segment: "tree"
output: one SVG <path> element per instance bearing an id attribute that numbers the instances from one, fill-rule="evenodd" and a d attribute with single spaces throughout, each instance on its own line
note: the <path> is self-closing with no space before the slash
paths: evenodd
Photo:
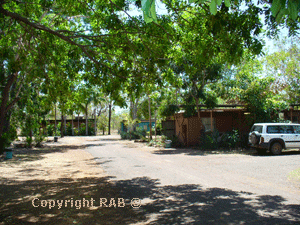
<path id="1" fill-rule="evenodd" d="M 270 54 L 265 57 L 266 67 L 266 71 L 269 76 L 273 76 L 275 79 L 274 86 L 273 84 L 274 91 L 277 95 L 281 94 L 282 98 L 287 99 L 287 102 L 291 104 L 296 104 L 300 103 L 299 101 L 300 95 L 300 67 L 299 63 L 300 59 L 300 49 L 297 44 L 300 38 L 296 38 L 288 45 L 284 42 L 277 45 L 280 46 L 279 51 L 273 52 L 275 53 Z M 289 46 L 286 48 L 282 47 L 284 46 Z"/>
<path id="2" fill-rule="evenodd" d="M 220 82 L 216 92 L 218 93 L 221 98 L 225 99 L 227 103 L 236 104 L 242 104 L 246 106 L 247 111 L 251 113 L 249 120 L 250 125 L 256 122 L 273 122 L 277 120 L 278 112 L 288 107 L 285 103 L 284 99 L 280 99 L 273 87 L 275 78 L 272 76 L 262 76 L 264 70 L 262 60 L 253 58 L 246 57 L 242 63 L 237 67 L 227 72 L 227 76 Z"/>
<path id="3" fill-rule="evenodd" d="M 166 6 L 173 11 L 173 17 L 177 24 L 176 29 L 179 34 L 178 40 L 172 52 L 174 59 L 171 63 L 171 67 L 176 75 L 181 77 L 183 81 L 182 90 L 182 95 L 185 100 L 185 116 L 189 116 L 193 115 L 197 112 L 199 120 L 201 117 L 199 104 L 206 104 L 209 108 L 213 108 L 216 103 L 217 98 L 206 85 L 216 82 L 222 78 L 222 74 L 224 66 L 230 66 L 239 63 L 246 52 L 255 55 L 260 54 L 262 49 L 262 44 L 258 36 L 261 32 L 262 25 L 257 14 L 257 8 L 250 6 L 244 11 L 231 11 L 223 4 L 221 10 L 213 16 L 205 7 L 182 5 L 186 9 L 182 11 L 176 11 L 177 6 L 176 3 L 169 1 Z"/>
<path id="4" fill-rule="evenodd" d="M 189 0 L 187 5 L 186 2 L 186 1 L 178 0 L 172 1 L 176 7 L 172 9 L 177 13 L 179 11 L 187 10 L 187 7 L 191 6 L 200 6 L 213 15 L 216 15 L 224 6 L 232 11 L 240 10 L 245 7 L 255 7 L 258 9 L 261 9 L 256 12 L 265 17 L 265 22 L 268 26 L 269 30 L 273 30 L 268 34 L 277 33 L 279 26 L 283 25 L 289 28 L 290 34 L 295 35 L 297 34 L 297 30 L 299 30 L 299 16 L 300 6 L 298 0 L 274 0 L 272 1 L 266 0 L 255 2 L 248 0 L 241 1 L 231 0 Z M 144 15 L 144 19 L 146 23 L 153 22 L 157 22 L 157 17 L 155 9 L 155 1 L 151 0 L 142 0 L 142 8 Z M 168 5 L 171 1 L 169 0 L 162 1 Z"/>
<path id="5" fill-rule="evenodd" d="M 126 11 L 130 3 L 122 1 L 115 2 L 110 0 L 105 1 L 99 0 L 91 2 L 63 1 L 45 1 L 35 0 L 29 3 L 10 0 L 11 1 L 0 1 L 1 62 L 2 75 L 1 79 L 0 126 L 0 137 L 9 131 L 10 111 L 20 98 L 20 89 L 24 82 L 32 83 L 36 80 L 46 80 L 49 70 L 60 71 L 62 65 L 59 61 L 61 57 L 67 58 L 67 64 L 74 68 L 86 71 L 84 79 L 97 80 L 104 86 L 108 83 L 118 84 L 126 81 L 127 77 L 122 75 L 126 65 L 118 63 L 126 61 L 128 54 L 133 55 L 140 48 L 144 38 L 153 35 L 140 26 L 140 20 L 129 16 Z M 145 54 L 154 55 L 152 49 L 145 45 Z M 139 41 L 135 42 L 135 36 L 139 36 Z"/>

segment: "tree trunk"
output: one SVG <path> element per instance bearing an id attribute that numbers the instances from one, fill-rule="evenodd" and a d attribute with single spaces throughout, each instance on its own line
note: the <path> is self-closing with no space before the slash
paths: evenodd
<path id="1" fill-rule="evenodd" d="M 66 135 L 66 124 L 67 116 L 64 116 L 64 133 L 65 131 L 64 135 Z"/>
<path id="2" fill-rule="evenodd" d="M 109 117 L 108 130 L 108 135 L 111 135 L 111 104 L 109 104 Z"/>
<path id="3" fill-rule="evenodd" d="M 32 148 L 33 137 L 33 133 L 32 129 L 30 129 L 30 133 L 29 136 L 31 141 L 29 145 L 29 148 Z"/>
<path id="4" fill-rule="evenodd" d="M 5 115 L 8 115 L 4 118 L 3 125 L 3 134 L 7 132 L 9 132 L 10 127 L 10 123 L 11 113 L 12 113 L 11 110 Z M 0 137 L 0 154 L 4 152 L 5 151 L 5 147 L 4 144 L 5 140 L 1 138 L 3 137 L 1 135 Z"/>
<path id="5" fill-rule="evenodd" d="M 157 124 L 156 122 L 157 118 L 157 112 L 155 112 L 155 141 L 156 143 L 157 133 L 157 126 L 156 128 Z"/>
<path id="6" fill-rule="evenodd" d="M 8 80 L 7 83 L 1 93 L 1 98 L 0 103 L 1 101 L 0 108 L 0 153 L 5 150 L 4 149 L 4 142 L 6 141 L 4 137 L 2 135 L 10 131 L 10 121 L 11 113 L 12 113 L 11 109 L 15 104 L 17 102 L 20 89 L 20 87 L 18 91 L 15 90 L 16 86 L 16 83 L 18 72 L 16 72 L 11 75 Z M 10 97 L 12 97 L 13 95 L 14 99 L 9 102 Z"/>
<path id="7" fill-rule="evenodd" d="M 56 103 L 55 105 L 55 136 L 58 136 L 56 135 L 57 133 L 57 126 L 56 113 L 57 113 L 56 108 Z"/>
<path id="8" fill-rule="evenodd" d="M 86 105 L 86 136 L 88 136 L 88 105 Z"/>
<path id="9" fill-rule="evenodd" d="M 138 103 L 140 98 L 139 97 L 135 99 L 135 102 L 132 102 L 132 120 L 134 121 L 136 118 L 137 120 Z M 133 127 L 132 125 L 132 130 L 135 131 L 136 131 L 137 124 L 134 122 Z"/>
<path id="10" fill-rule="evenodd" d="M 15 97 L 14 101 L 13 101 L 9 103 L 9 99 L 11 94 L 12 88 L 11 88 L 15 83 L 17 79 L 18 73 L 17 71 L 10 76 L 1 94 L 0 114 L 0 138 L 3 135 L 5 127 L 5 119 L 8 113 L 8 112 L 16 102 L 17 98 Z M 18 93 L 17 94 L 18 96 Z"/>
<path id="11" fill-rule="evenodd" d="M 152 140 L 152 130 L 151 115 L 151 99 L 148 95 L 148 103 L 149 117 L 149 128 L 150 130 L 149 135 L 149 139 Z"/>
<path id="12" fill-rule="evenodd" d="M 73 111 L 72 113 L 72 136 L 74 136 L 74 129 L 73 116 Z"/>
<path id="13" fill-rule="evenodd" d="M 61 131 L 61 138 L 65 137 L 64 136 L 64 128 L 63 130 L 64 125 L 63 127 L 64 121 L 64 117 L 62 112 L 61 119 L 61 125 L 60 129 Z"/>
<path id="14" fill-rule="evenodd" d="M 97 123 L 96 111 L 96 107 L 94 110 L 94 115 L 95 117 L 94 120 L 95 118 L 94 122 L 95 136 L 97 136 L 97 125 L 96 127 Z"/>
<path id="15" fill-rule="evenodd" d="M 210 123 L 211 122 L 210 126 L 211 124 L 211 133 L 213 130 L 213 110 L 211 108 L 210 118 L 211 116 L 210 120 L 211 119 Z"/>
<path id="16" fill-rule="evenodd" d="M 79 112 L 78 114 L 78 134 L 80 129 L 79 118 Z"/>

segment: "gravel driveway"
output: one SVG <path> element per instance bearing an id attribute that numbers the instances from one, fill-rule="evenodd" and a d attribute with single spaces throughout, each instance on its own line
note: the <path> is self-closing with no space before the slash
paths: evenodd
<path id="1" fill-rule="evenodd" d="M 201 151 L 176 149 L 158 149 L 147 147 L 142 144 L 119 140 L 119 135 L 91 140 L 86 151 L 92 154 L 97 162 L 116 185 L 121 188 L 126 198 L 136 198 L 141 200 L 141 208 L 148 219 L 139 224 L 268 224 L 300 224 L 300 182 L 299 178 L 300 160 L 300 151 L 291 151 L 279 156 L 259 156 L 255 154 L 205 154 Z"/>

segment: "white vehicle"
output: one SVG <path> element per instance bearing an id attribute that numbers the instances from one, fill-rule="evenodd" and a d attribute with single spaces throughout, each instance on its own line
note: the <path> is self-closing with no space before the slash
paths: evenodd
<path id="1" fill-rule="evenodd" d="M 269 150 L 272 154 L 276 155 L 281 154 L 283 149 L 300 149 L 300 124 L 288 123 L 257 123 L 252 126 L 249 135 L 249 142 L 251 146 L 256 148 L 256 149 L 260 154 L 264 153 Z"/>

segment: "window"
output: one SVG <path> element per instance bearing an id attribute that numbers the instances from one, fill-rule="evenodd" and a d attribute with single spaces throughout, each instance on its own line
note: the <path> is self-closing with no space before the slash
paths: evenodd
<path id="1" fill-rule="evenodd" d="M 280 126 L 268 126 L 267 129 L 267 133 L 273 134 L 277 134 L 280 133 Z"/>
<path id="2" fill-rule="evenodd" d="M 200 118 L 202 119 L 202 123 L 204 126 L 205 127 L 205 131 L 211 131 L 211 118 L 208 118 L 204 117 L 205 118 Z M 212 119 L 213 130 L 213 132 L 216 126 L 215 123 L 215 118 L 212 118 L 213 120 Z"/>
<path id="3" fill-rule="evenodd" d="M 296 134 L 300 134 L 300 126 L 294 126 L 294 129 Z"/>
<path id="4" fill-rule="evenodd" d="M 259 133 L 262 133 L 262 130 L 263 126 L 253 126 L 251 130 L 251 132 L 255 131 Z"/>
<path id="5" fill-rule="evenodd" d="M 294 132 L 294 130 L 293 126 L 286 126 L 286 131 L 285 129 L 286 133 L 291 134 L 295 133 Z"/>
<path id="6" fill-rule="evenodd" d="M 267 129 L 267 133 L 276 134 L 292 134 L 294 133 L 294 129 L 293 126 L 268 126 Z"/>

